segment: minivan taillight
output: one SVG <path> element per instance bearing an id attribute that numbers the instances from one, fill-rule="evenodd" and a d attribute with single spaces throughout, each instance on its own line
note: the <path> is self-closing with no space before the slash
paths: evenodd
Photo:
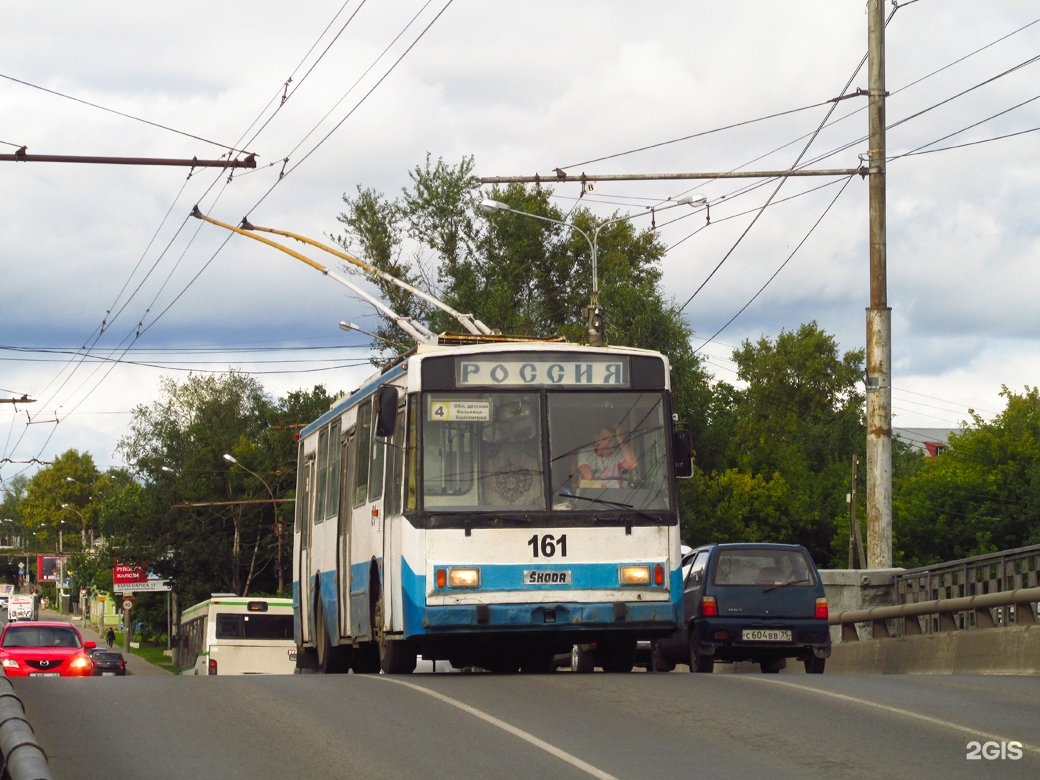
<path id="1" fill-rule="evenodd" d="M 718 609 L 715 597 L 711 596 L 702 596 L 700 604 L 700 617 L 709 617 L 718 616 Z"/>
<path id="2" fill-rule="evenodd" d="M 211 658 L 208 662 L 208 675 L 217 675 L 218 671 L 217 670 L 217 661 Z"/>
<path id="3" fill-rule="evenodd" d="M 818 619 L 828 619 L 829 615 L 828 601 L 826 597 L 821 597 L 816 599 L 814 617 Z"/>

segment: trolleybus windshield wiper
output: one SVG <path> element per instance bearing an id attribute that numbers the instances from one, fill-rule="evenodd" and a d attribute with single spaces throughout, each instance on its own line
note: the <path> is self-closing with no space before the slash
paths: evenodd
<path id="1" fill-rule="evenodd" d="M 614 507 L 626 509 L 630 509 L 634 508 L 632 504 L 618 502 L 580 495 L 569 492 L 561 492 L 557 494 L 558 497 L 579 499 L 593 503 Z"/>

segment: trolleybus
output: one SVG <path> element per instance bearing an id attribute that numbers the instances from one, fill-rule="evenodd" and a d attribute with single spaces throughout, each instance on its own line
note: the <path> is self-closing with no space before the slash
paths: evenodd
<path id="1" fill-rule="evenodd" d="M 242 597 L 231 594 L 213 594 L 210 598 L 183 611 L 180 621 L 175 661 L 180 673 L 202 675 L 292 674 L 295 670 L 296 644 L 293 637 L 293 601 L 287 598 Z"/>
<path id="2" fill-rule="evenodd" d="M 675 477 L 690 475 L 690 438 L 673 420 L 667 357 L 650 350 L 490 337 L 441 337 L 437 344 L 423 344 L 343 398 L 300 432 L 293 562 L 294 631 L 299 672 L 409 673 L 418 657 L 495 671 L 550 671 L 557 653 L 569 653 L 573 644 L 595 645 L 605 670 L 630 671 L 637 642 L 669 634 L 681 618 L 680 542 Z M 586 469 L 598 437 L 612 440 L 599 444 L 615 467 L 607 474 Z"/>

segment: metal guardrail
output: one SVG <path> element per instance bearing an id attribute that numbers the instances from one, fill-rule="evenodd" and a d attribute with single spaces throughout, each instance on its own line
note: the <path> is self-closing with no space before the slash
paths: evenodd
<path id="1" fill-rule="evenodd" d="M 1040 545 L 1031 545 L 915 569 L 908 570 L 896 576 L 893 603 L 899 604 L 967 596 L 1035 587 L 1040 587 Z"/>
<path id="2" fill-rule="evenodd" d="M 44 750 L 38 743 L 32 728 L 26 718 L 24 708 L 7 677 L 0 673 L 0 756 L 3 762 L 2 777 L 6 780 L 52 780 L 52 776 Z"/>
<path id="3" fill-rule="evenodd" d="M 960 630 L 973 627 L 981 629 L 1012 625 L 1038 625 L 1037 604 L 1040 600 L 1040 587 L 1027 588 L 959 597 L 844 611 L 830 616 L 829 624 L 841 626 L 841 642 L 861 641 L 856 624 L 869 624 L 871 637 L 876 639 Z"/>

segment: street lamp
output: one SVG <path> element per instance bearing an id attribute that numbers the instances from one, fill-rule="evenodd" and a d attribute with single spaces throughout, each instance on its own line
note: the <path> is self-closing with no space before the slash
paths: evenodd
<path id="1" fill-rule="evenodd" d="M 81 543 L 84 550 L 87 548 L 86 529 L 87 525 L 87 521 L 82 512 L 72 505 L 67 503 L 63 503 L 60 508 L 71 511 L 77 515 L 81 522 Z M 93 546 L 93 538 L 91 538 L 91 546 Z"/>
<path id="2" fill-rule="evenodd" d="M 283 554 L 283 527 L 278 514 L 277 501 L 269 484 L 258 474 L 241 463 L 230 454 L 226 453 L 221 457 L 226 461 L 241 468 L 253 476 L 263 484 L 269 495 L 272 506 L 274 517 L 277 551 L 276 567 L 277 571 L 277 585 L 279 594 L 284 591 Z"/>
<path id="3" fill-rule="evenodd" d="M 407 349 L 404 345 L 389 340 L 379 335 L 363 329 L 355 323 L 343 320 L 339 322 L 339 328 L 346 332 L 355 331 L 374 339 L 381 341 L 397 349 Z"/>
<path id="4" fill-rule="evenodd" d="M 592 286 L 588 311 L 588 329 L 589 343 L 594 346 L 604 346 L 604 323 L 598 300 L 599 285 L 598 280 L 598 239 L 600 231 L 607 226 L 626 220 L 634 218 L 635 215 L 627 215 L 602 222 L 593 231 L 592 236 L 572 223 L 517 209 L 503 202 L 485 198 L 479 205 L 484 211 L 499 211 L 520 214 L 568 228 L 581 234 L 589 244 L 591 250 Z M 653 210 L 658 211 L 683 205 L 704 205 L 706 209 L 708 205 L 706 196 L 685 194 L 676 198 L 674 203 Z"/>

